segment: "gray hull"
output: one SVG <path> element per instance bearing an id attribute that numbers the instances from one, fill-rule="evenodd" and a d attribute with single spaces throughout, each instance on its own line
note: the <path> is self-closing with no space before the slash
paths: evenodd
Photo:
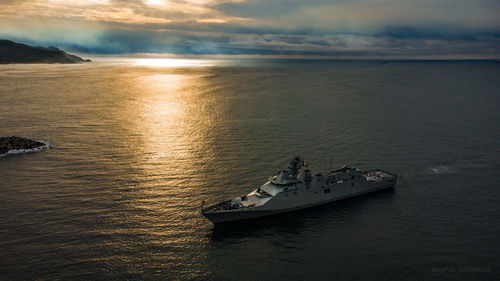
<path id="1" fill-rule="evenodd" d="M 213 223 L 216 224 L 245 220 L 286 213 L 300 210 L 317 206 L 326 204 L 337 201 L 362 195 L 382 190 L 393 188 L 396 182 L 389 184 L 346 195 L 342 196 L 335 197 L 328 200 L 321 201 L 310 204 L 290 208 L 274 210 L 265 210 L 245 209 L 241 209 L 227 210 L 215 212 L 211 212 L 203 210 L 202 213 L 205 217 Z"/>

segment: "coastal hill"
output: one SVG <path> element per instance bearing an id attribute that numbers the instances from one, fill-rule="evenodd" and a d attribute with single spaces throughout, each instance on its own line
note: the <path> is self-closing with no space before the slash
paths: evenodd
<path id="1" fill-rule="evenodd" d="M 0 39 L 0 64 L 25 63 L 77 63 L 90 62 L 90 60 L 86 60 L 74 55 L 69 54 L 55 47 L 35 47 L 18 43 L 8 40 L 4 40 Z"/>

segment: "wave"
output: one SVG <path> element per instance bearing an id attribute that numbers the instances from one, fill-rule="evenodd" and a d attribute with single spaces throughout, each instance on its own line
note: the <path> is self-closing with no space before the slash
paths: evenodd
<path id="1" fill-rule="evenodd" d="M 428 171 L 433 174 L 454 174 L 458 172 L 457 169 L 450 166 L 442 165 L 437 166 L 428 168 Z"/>
<path id="2" fill-rule="evenodd" d="M 46 141 L 37 141 L 39 142 L 45 144 L 43 145 L 35 148 L 27 149 L 12 149 L 3 154 L 0 154 L 0 158 L 5 156 L 13 154 L 30 153 L 40 151 L 46 149 L 51 149 L 55 146 Z"/>

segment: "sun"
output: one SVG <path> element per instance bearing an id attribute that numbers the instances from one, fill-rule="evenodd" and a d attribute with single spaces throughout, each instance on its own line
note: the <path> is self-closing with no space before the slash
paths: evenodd
<path id="1" fill-rule="evenodd" d="M 146 0 L 145 3 L 145 4 L 150 5 L 164 5 L 166 4 L 164 0 Z"/>

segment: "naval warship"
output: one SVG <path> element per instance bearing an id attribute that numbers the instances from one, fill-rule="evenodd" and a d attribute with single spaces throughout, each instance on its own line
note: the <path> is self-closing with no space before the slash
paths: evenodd
<path id="1" fill-rule="evenodd" d="M 216 224 L 255 218 L 279 214 L 303 209 L 385 189 L 393 188 L 397 179 L 397 175 L 378 169 L 365 171 L 347 166 L 331 171 L 324 176 L 320 173 L 313 176 L 307 165 L 299 156 L 289 161 L 288 167 L 271 176 L 266 183 L 246 195 L 218 203 L 205 208 L 202 203 L 201 212 L 207 219 Z"/>

